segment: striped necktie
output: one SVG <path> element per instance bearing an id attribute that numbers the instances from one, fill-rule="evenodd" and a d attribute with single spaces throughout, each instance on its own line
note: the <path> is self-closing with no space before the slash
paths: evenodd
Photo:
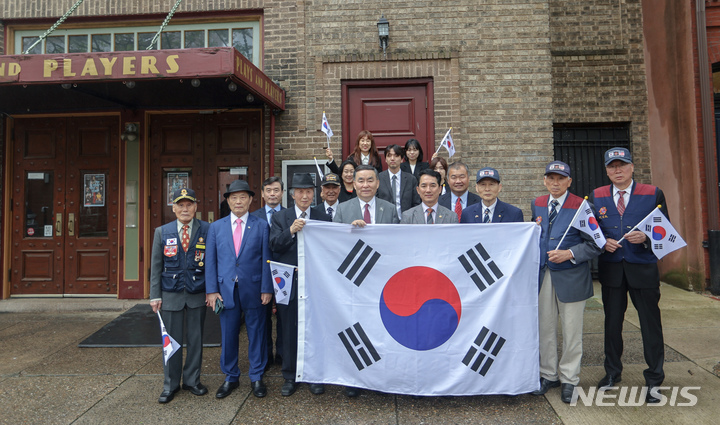
<path id="1" fill-rule="evenodd" d="M 556 200 L 551 201 L 551 210 L 548 216 L 549 222 L 550 223 L 552 224 L 555 219 L 556 218 L 558 213 L 557 211 L 557 207 L 560 203 Z"/>

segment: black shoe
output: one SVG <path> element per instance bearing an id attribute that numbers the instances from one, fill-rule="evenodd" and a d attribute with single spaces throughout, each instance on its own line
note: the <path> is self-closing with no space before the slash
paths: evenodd
<path id="1" fill-rule="evenodd" d="M 551 388 L 559 387 L 560 386 L 560 382 L 559 380 L 555 381 L 551 381 L 545 378 L 541 378 L 540 381 L 540 389 L 536 390 L 531 393 L 533 395 L 544 395 Z"/>
<path id="2" fill-rule="evenodd" d="M 320 384 L 314 383 L 316 384 L 310 384 L 309 387 L 311 393 L 315 395 L 319 395 L 324 393 L 325 389 L 324 384 Z"/>
<path id="3" fill-rule="evenodd" d="M 360 393 L 360 389 L 359 388 L 351 387 L 345 387 L 344 391 L 346 396 L 349 397 L 358 397 Z"/>
<path id="4" fill-rule="evenodd" d="M 226 397 L 232 393 L 235 389 L 239 387 L 239 382 L 233 382 L 225 381 L 218 389 L 216 393 L 216 398 L 220 399 Z"/>
<path id="5" fill-rule="evenodd" d="M 208 391 L 207 387 L 205 387 L 202 383 L 198 382 L 196 386 L 191 386 L 193 387 L 183 384 L 181 389 L 190 391 L 193 395 L 200 396 L 205 395 Z"/>
<path id="6" fill-rule="evenodd" d="M 571 401 L 574 391 L 575 387 L 576 386 L 568 383 L 563 383 L 561 386 L 561 400 L 565 403 L 569 404 Z"/>
<path id="7" fill-rule="evenodd" d="M 650 404 L 653 404 L 660 403 L 662 398 L 661 395 L 661 390 L 657 387 L 648 387 L 648 390 L 646 396 L 646 402 Z M 652 393 L 655 392 L 657 396 L 657 397 Z"/>
<path id="8" fill-rule="evenodd" d="M 599 388 L 615 387 L 617 383 L 621 382 L 621 375 L 613 376 L 609 374 L 606 374 L 599 382 L 597 386 Z"/>
<path id="9" fill-rule="evenodd" d="M 285 381 L 281 388 L 281 395 L 284 396 L 290 396 L 295 393 L 296 389 L 297 389 L 297 385 L 295 381 L 291 379 L 285 379 Z"/>
<path id="10" fill-rule="evenodd" d="M 173 400 L 174 396 L 179 390 L 179 388 L 177 388 L 171 391 L 164 390 L 161 394 L 158 400 L 159 403 L 164 404 L 169 402 Z"/>
<path id="11" fill-rule="evenodd" d="M 254 396 L 258 397 L 259 398 L 265 397 L 267 393 L 267 389 L 262 379 L 260 379 L 260 380 L 252 382 L 251 383 L 251 388 Z"/>

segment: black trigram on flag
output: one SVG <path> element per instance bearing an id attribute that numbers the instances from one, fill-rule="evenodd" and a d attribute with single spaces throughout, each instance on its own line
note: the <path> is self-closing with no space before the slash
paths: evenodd
<path id="1" fill-rule="evenodd" d="M 661 223 L 663 221 L 662 218 L 663 217 L 655 216 L 653 218 L 653 222 L 657 223 Z"/>
<path id="2" fill-rule="evenodd" d="M 352 327 L 348 327 L 342 332 L 338 333 L 339 337 L 359 371 L 379 361 L 381 358 L 359 323 L 355 323 Z"/>
<path id="3" fill-rule="evenodd" d="M 285 271 L 281 274 L 286 278 L 290 278 L 291 274 L 287 271 Z M 275 269 L 272 270 L 272 275 L 274 276 L 279 274 L 279 270 Z"/>
<path id="4" fill-rule="evenodd" d="M 506 341 L 505 338 L 499 336 L 484 326 L 461 362 L 484 377 L 495 360 Z"/>
<path id="5" fill-rule="evenodd" d="M 492 260 L 480 242 L 472 249 L 468 250 L 465 254 L 461 255 L 458 259 L 479 289 L 483 291 L 502 277 L 503 273 Z M 480 257 L 477 256 L 479 252 Z"/>
<path id="6" fill-rule="evenodd" d="M 653 249 L 658 250 L 662 250 L 663 248 L 663 244 L 654 244 L 653 247 Z"/>
<path id="7" fill-rule="evenodd" d="M 674 243 L 677 238 L 677 236 L 673 234 L 672 234 L 668 237 L 668 241 L 672 243 Z"/>
<path id="8" fill-rule="evenodd" d="M 580 220 L 579 223 L 581 228 L 585 228 L 586 226 L 586 221 L 584 220 Z"/>
<path id="9" fill-rule="evenodd" d="M 370 272 L 379 259 L 381 255 L 371 247 L 359 239 L 348 255 L 336 271 L 342 274 L 349 280 L 359 287 Z"/>

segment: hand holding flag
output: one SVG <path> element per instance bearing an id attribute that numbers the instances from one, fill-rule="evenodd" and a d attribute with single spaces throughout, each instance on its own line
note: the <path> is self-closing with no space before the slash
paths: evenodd
<path id="1" fill-rule="evenodd" d="M 160 323 L 162 339 L 164 362 L 166 366 L 169 359 L 180 347 L 176 340 L 167 333 L 166 328 L 163 321 L 159 311 L 157 313 Z"/>

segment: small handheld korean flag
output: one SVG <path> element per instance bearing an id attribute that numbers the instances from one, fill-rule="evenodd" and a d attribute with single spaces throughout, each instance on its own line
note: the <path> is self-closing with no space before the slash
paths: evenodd
<path id="1" fill-rule="evenodd" d="M 321 131 L 326 134 L 329 143 L 330 138 L 334 135 L 330 127 L 324 111 L 323 112 L 321 128 Z"/>
<path id="2" fill-rule="evenodd" d="M 170 358 L 180 347 L 176 340 L 167 333 L 166 328 L 163 321 L 159 311 L 157 313 L 160 323 L 162 339 L 164 362 L 166 365 Z"/>
<path id="3" fill-rule="evenodd" d="M 685 241 L 680 236 L 660 209 L 657 206 L 642 222 L 637 225 L 637 229 L 643 232 L 650 238 L 651 246 L 654 254 L 660 259 L 670 253 L 687 245 Z"/>
<path id="4" fill-rule="evenodd" d="M 606 243 L 606 240 L 590 207 L 587 200 L 583 200 L 573 221 L 572 226 L 591 237 L 594 240 L 598 247 L 602 249 Z"/>
<path id="5" fill-rule="evenodd" d="M 452 133 L 452 126 L 447 132 L 443 138 L 441 142 L 441 146 L 446 148 L 450 157 L 452 157 L 455 153 L 455 146 L 453 141 L 451 131 Z"/>
<path id="6" fill-rule="evenodd" d="M 267 261 L 270 265 L 276 302 L 278 304 L 287 305 L 289 301 L 293 283 L 293 275 L 295 266 L 271 261 Z"/>

